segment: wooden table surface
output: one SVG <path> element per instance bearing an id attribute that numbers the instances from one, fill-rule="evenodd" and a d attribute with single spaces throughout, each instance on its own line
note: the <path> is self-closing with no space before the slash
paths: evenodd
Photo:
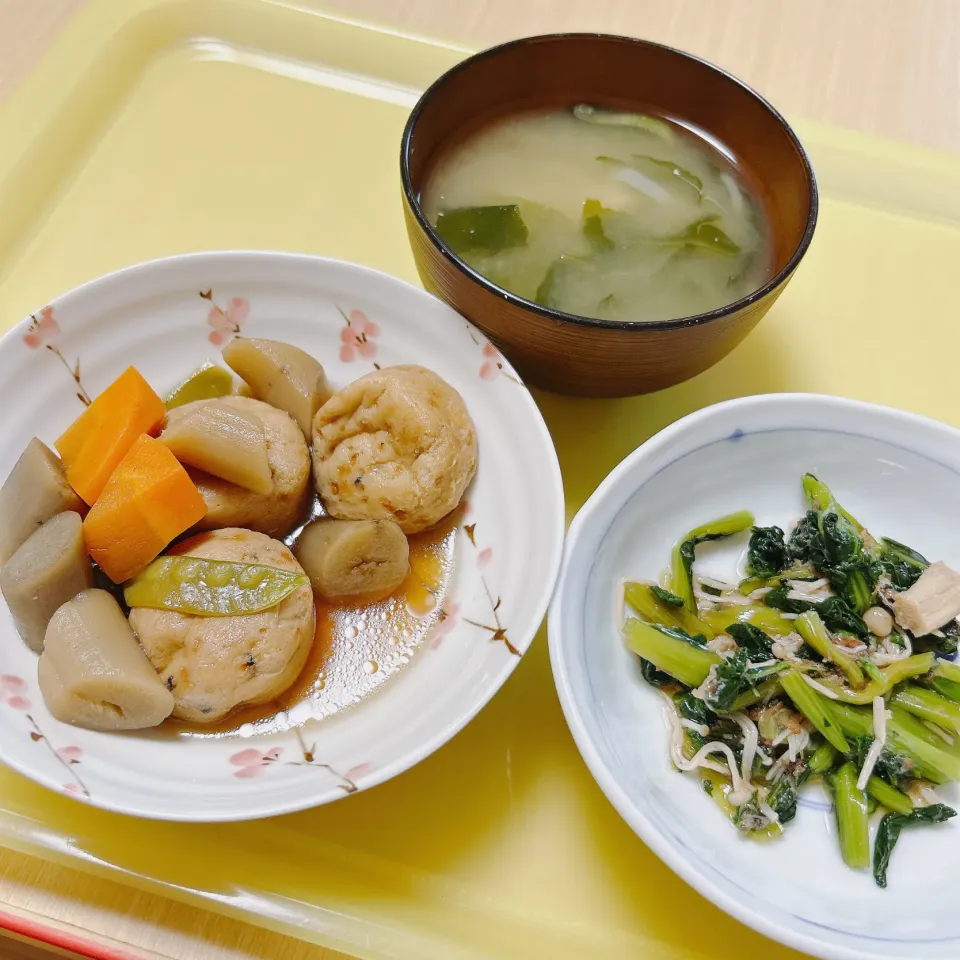
<path id="1" fill-rule="evenodd" d="M 682 47 L 733 71 L 774 102 L 784 113 L 952 151 L 960 150 L 960 1 L 948 0 L 694 0 L 473 0 L 468 4 L 433 0 L 328 0 L 325 9 L 477 47 L 525 34 L 563 30 L 589 30 L 630 34 Z M 104 880 L 0 850 L 0 911 L 60 928 L 67 933 L 126 949 L 135 956 L 176 960 L 336 960 L 337 954 Z M 85 0 L 0 0 L 0 101 L 8 97 Z M 11 940 L 0 943 L 0 956 L 33 960 L 52 955 L 28 944 Z"/>

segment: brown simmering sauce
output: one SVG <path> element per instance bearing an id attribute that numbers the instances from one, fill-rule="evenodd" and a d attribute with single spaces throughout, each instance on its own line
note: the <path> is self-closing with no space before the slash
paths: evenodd
<path id="1" fill-rule="evenodd" d="M 267 704 L 237 709 L 217 725 L 194 725 L 173 720 L 164 725 L 183 736 L 223 738 L 277 732 L 330 716 L 360 701 L 406 665 L 419 645 L 438 622 L 454 568 L 454 549 L 462 511 L 458 509 L 432 530 L 410 536 L 410 572 L 401 587 L 388 598 L 372 602 L 330 603 L 316 596 L 316 637 L 306 665 L 297 680 L 284 694 Z"/>

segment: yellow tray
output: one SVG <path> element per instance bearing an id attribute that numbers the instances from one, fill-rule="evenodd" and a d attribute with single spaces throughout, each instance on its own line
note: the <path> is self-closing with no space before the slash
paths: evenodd
<path id="1" fill-rule="evenodd" d="M 92 0 L 0 115 L 0 327 L 78 283 L 134 261 L 194 249 L 255 247 L 306 251 L 352 259 L 416 280 L 403 228 L 398 173 L 400 129 L 418 92 L 466 51 L 329 17 L 299 0 Z M 74 804 L 0 769 L 0 844 L 82 867 L 367 958 L 454 960 L 610 957 L 735 960 L 794 956 L 727 918 L 674 877 L 619 820 L 583 766 L 557 707 L 542 634 L 501 694 L 455 741 L 405 776 L 344 803 L 274 821 L 209 827 L 143 823 Z M 571 513 L 620 459 L 659 427 L 704 404 L 746 393 L 785 390 L 827 391 L 904 407 L 960 424 L 955 374 L 960 350 L 960 166 L 955 159 L 801 123 L 821 183 L 823 202 L 817 237 L 795 280 L 759 328 L 728 358 L 694 381 L 653 396 L 621 401 L 585 401 L 538 395 L 559 450 Z"/>

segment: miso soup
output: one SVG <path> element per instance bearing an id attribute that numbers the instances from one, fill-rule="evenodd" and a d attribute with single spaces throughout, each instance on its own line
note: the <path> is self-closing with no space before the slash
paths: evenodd
<path id="1" fill-rule="evenodd" d="M 728 150 L 695 130 L 667 119 L 579 105 L 571 110 L 518 116 L 479 131 L 440 160 L 422 193 L 422 209 L 446 244 L 472 267 L 499 286 L 540 305 L 583 316 L 629 322 L 657 321 L 689 316 L 722 307 L 754 291 L 772 276 L 772 252 L 762 207 Z"/>

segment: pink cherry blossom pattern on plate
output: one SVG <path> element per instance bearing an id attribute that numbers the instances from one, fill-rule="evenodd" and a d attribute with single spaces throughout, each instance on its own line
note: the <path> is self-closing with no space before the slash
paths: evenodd
<path id="1" fill-rule="evenodd" d="M 373 766 L 368 762 L 363 762 L 352 767 L 343 775 L 344 779 L 351 781 L 355 781 L 359 778 L 369 773 Z"/>
<path id="2" fill-rule="evenodd" d="M 493 345 L 488 342 L 483 348 L 483 355 L 485 359 L 480 369 L 480 377 L 485 380 L 494 380 L 500 375 L 502 368 L 502 358 L 500 354 Z"/>
<path id="3" fill-rule="evenodd" d="M 60 328 L 54 314 L 54 307 L 46 306 L 37 314 L 31 316 L 31 321 L 27 334 L 23 336 L 24 342 L 30 349 L 37 350 L 46 342 L 55 339 L 60 332 Z"/>
<path id="4" fill-rule="evenodd" d="M 493 556 L 493 548 L 487 547 L 478 552 L 477 559 L 478 567 L 483 568 L 489 565 Z"/>
<path id="5" fill-rule="evenodd" d="M 274 747 L 264 753 L 254 748 L 249 748 L 232 755 L 229 759 L 230 763 L 237 768 L 234 772 L 234 776 L 238 778 L 252 778 L 260 775 L 267 766 L 278 760 L 283 751 L 283 747 Z"/>
<path id="6" fill-rule="evenodd" d="M 433 629 L 433 637 L 430 645 L 433 650 L 439 649 L 447 635 L 455 628 L 459 621 L 460 605 L 447 598 L 444 602 L 437 623 Z"/>
<path id="7" fill-rule="evenodd" d="M 83 752 L 81 748 L 76 746 L 67 746 L 57 750 L 57 755 L 69 764 L 75 764 L 80 762 Z"/>
<path id="8" fill-rule="evenodd" d="M 208 300 L 211 305 L 207 315 L 207 323 L 212 329 L 208 336 L 209 342 L 215 346 L 222 346 L 231 339 L 241 333 L 243 324 L 249 314 L 250 308 L 249 301 L 243 298 L 237 297 L 230 298 L 227 302 L 226 307 L 222 307 L 214 301 L 212 290 L 200 291 L 201 298 Z"/>
<path id="9" fill-rule="evenodd" d="M 17 710 L 24 711 L 31 709 L 31 702 L 23 695 L 27 689 L 27 684 L 22 678 L 12 675 L 0 675 L 0 701 Z"/>
<path id="10" fill-rule="evenodd" d="M 359 359 L 366 359 L 371 360 L 377 355 L 378 347 L 376 341 L 380 334 L 380 329 L 378 325 L 370 320 L 362 311 L 354 309 L 348 315 L 340 310 L 346 324 L 341 331 L 341 346 L 339 355 L 341 362 L 349 363 Z"/>

